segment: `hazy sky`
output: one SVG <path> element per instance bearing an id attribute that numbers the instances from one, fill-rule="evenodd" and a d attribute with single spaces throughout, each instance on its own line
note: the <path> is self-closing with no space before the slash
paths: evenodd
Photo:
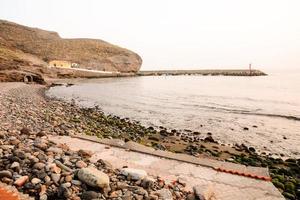
<path id="1" fill-rule="evenodd" d="M 252 62 L 255 67 L 268 69 L 287 68 L 300 69 L 300 0 L 0 0 L 0 18 L 31 26 L 58 32 L 62 37 L 73 38 L 77 37 L 84 38 L 99 38 L 137 52 L 144 60 L 142 69 L 168 69 L 237 68 L 247 67 L 248 63 Z"/>

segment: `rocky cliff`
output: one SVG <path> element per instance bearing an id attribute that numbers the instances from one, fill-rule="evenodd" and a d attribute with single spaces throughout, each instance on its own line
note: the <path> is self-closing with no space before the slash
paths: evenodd
<path id="1" fill-rule="evenodd" d="M 59 36 L 58 33 L 29 27 L 6 21 L 0 19 L 0 70 L 13 70 L 24 70 L 32 72 L 36 72 L 52 76 L 56 76 L 57 70 L 51 70 L 47 68 L 48 62 L 52 60 L 63 60 L 79 64 L 80 68 L 129 73 L 131 72 L 135 73 L 141 68 L 142 60 L 139 55 L 131 51 L 111 44 L 101 40 L 91 39 L 64 39 Z"/>

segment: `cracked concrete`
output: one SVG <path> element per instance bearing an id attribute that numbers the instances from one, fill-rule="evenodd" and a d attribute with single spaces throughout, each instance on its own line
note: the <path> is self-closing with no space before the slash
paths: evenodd
<path id="1" fill-rule="evenodd" d="M 85 149 L 93 152 L 92 161 L 96 161 L 101 158 L 101 159 L 109 161 L 115 168 L 121 168 L 124 166 L 145 170 L 150 176 L 160 176 L 168 182 L 171 182 L 180 178 L 184 180 L 187 184 L 187 189 L 192 191 L 192 187 L 196 185 L 200 185 L 213 191 L 215 199 L 220 200 L 239 200 L 241 199 L 258 200 L 262 199 L 267 200 L 282 200 L 284 199 L 280 192 L 275 188 L 271 182 L 246 177 L 217 171 L 212 168 L 178 160 L 162 158 L 157 156 L 110 146 L 91 141 L 65 136 L 51 136 L 50 140 L 57 143 L 65 143 L 73 150 Z M 227 163 L 222 162 L 221 165 L 226 165 Z M 219 162 L 212 161 L 215 165 Z"/>

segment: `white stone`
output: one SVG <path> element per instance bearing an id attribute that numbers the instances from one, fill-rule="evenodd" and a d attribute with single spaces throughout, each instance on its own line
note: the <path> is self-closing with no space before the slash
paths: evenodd
<path id="1" fill-rule="evenodd" d="M 147 177 L 147 172 L 143 170 L 139 169 L 129 168 L 122 168 L 121 170 L 121 174 L 126 175 L 124 176 L 129 176 L 132 178 L 130 179 L 137 180 L 142 179 L 146 177 Z"/>
<path id="2" fill-rule="evenodd" d="M 20 166 L 21 165 L 17 162 L 14 162 L 12 163 L 10 168 L 12 169 L 15 168 L 19 168 Z"/>
<path id="3" fill-rule="evenodd" d="M 41 180 L 37 178 L 33 178 L 31 181 L 31 183 L 35 185 L 41 182 Z"/>
<path id="4" fill-rule="evenodd" d="M 79 170 L 77 175 L 79 179 L 80 180 L 90 186 L 95 187 L 105 188 L 109 186 L 109 179 L 108 175 L 92 167 L 88 167 L 90 168 L 83 168 Z"/>

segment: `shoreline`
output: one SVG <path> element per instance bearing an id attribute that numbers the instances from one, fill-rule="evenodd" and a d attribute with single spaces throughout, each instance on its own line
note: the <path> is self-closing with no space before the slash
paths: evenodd
<path id="1" fill-rule="evenodd" d="M 27 110 L 26 104 L 15 106 L 19 108 L 16 113 L 16 108 L 10 108 L 13 115 L 12 119 L 1 120 L 1 124 L 0 131 L 6 131 L 12 129 L 18 131 L 23 127 L 17 123 L 13 124 L 14 120 L 21 120 L 25 113 L 31 113 L 30 122 L 27 126 L 34 132 L 38 132 L 43 131 L 47 134 L 68 135 L 76 134 L 95 135 L 101 138 L 113 139 L 114 138 L 121 139 L 125 141 L 133 141 L 156 149 L 178 153 L 184 153 L 190 155 L 237 163 L 251 166 L 268 167 L 270 170 L 274 185 L 283 192 L 285 196 L 298 194 L 296 188 L 300 186 L 299 178 L 299 160 L 290 158 L 285 161 L 279 158 L 275 159 L 267 156 L 257 154 L 254 148 L 248 147 L 244 145 L 238 145 L 233 148 L 219 144 L 213 139 L 213 135 L 209 134 L 198 140 L 191 139 L 191 136 L 200 134 L 194 131 L 189 134 L 179 134 L 177 130 L 170 130 L 163 127 L 156 129 L 153 127 L 143 127 L 139 122 L 131 121 L 127 118 L 122 118 L 111 115 L 105 115 L 100 108 L 83 108 L 79 107 L 73 103 L 69 103 L 46 97 L 45 94 L 47 87 L 43 86 L 33 85 L 28 86 L 21 84 L 18 86 L 13 86 L 4 89 L 4 94 L 10 93 L 8 96 L 12 104 L 17 104 L 24 99 L 29 98 L 36 108 L 31 107 Z M 7 125 L 3 130 L 3 123 Z M 19 124 L 26 124 L 26 121 Z M 284 185 L 288 183 L 288 187 Z"/>

